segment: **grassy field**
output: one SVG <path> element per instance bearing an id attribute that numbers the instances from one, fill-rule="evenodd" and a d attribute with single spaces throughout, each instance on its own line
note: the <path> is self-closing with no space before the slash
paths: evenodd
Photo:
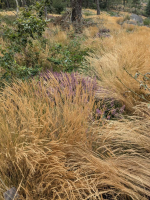
<path id="1" fill-rule="evenodd" d="M 10 84 L 5 82 L 6 86 L 0 93 L 0 187 L 0 199 L 3 199 L 3 192 L 12 187 L 16 187 L 21 199 L 33 200 L 37 199 L 44 200 L 52 199 L 73 200 L 105 200 L 150 200 L 150 90 L 149 67 L 150 59 L 150 31 L 148 27 L 125 24 L 120 26 L 117 22 L 126 16 L 118 17 L 112 17 L 104 11 L 99 17 L 94 10 L 84 10 L 83 15 L 86 20 L 90 20 L 95 25 L 84 28 L 81 33 L 74 34 L 72 25 L 69 30 L 62 30 L 61 26 L 49 23 L 43 37 L 49 40 L 44 49 L 38 40 L 34 40 L 32 46 L 26 46 L 26 54 L 19 53 L 15 55 L 16 62 L 21 66 L 27 63 L 31 66 L 36 57 L 31 53 L 39 52 L 38 63 L 44 69 L 38 80 L 34 77 L 26 81 L 16 79 Z M 9 17 L 5 14 L 4 24 L 11 23 Z M 1 38 L 2 47 L 7 48 L 7 42 Z M 67 70 L 68 66 L 75 67 L 77 72 Z M 58 67 L 57 72 L 49 71 Z M 50 63 L 46 58 L 53 58 Z M 137 77 L 134 76 L 139 73 Z"/>

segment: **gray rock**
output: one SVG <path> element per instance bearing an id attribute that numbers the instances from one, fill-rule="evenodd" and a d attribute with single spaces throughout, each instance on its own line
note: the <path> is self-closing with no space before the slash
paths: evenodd
<path id="1" fill-rule="evenodd" d="M 11 188 L 4 193 L 4 199 L 7 200 L 19 200 L 19 194 L 18 196 L 17 191 L 15 187 L 13 187 Z"/>
<path id="2" fill-rule="evenodd" d="M 140 24 L 143 24 L 143 20 L 141 16 L 135 14 L 131 14 L 130 19 L 135 21 Z"/>
<path id="3" fill-rule="evenodd" d="M 129 24 L 136 25 L 137 25 L 137 22 L 132 20 L 128 20 L 123 23 Z"/>

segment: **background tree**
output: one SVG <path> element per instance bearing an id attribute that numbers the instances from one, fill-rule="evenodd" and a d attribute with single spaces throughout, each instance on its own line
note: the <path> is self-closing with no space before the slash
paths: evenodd
<path id="1" fill-rule="evenodd" d="M 72 14 L 71 18 L 72 22 L 74 22 L 81 23 L 82 15 L 82 0 L 72 0 Z"/>
<path id="2" fill-rule="evenodd" d="M 99 0 L 96 0 L 97 8 L 97 15 L 100 15 L 100 9 Z"/>
<path id="3" fill-rule="evenodd" d="M 0 1 L 0 8 L 4 8 L 5 5 L 3 1 L 1 0 Z"/>
<path id="4" fill-rule="evenodd" d="M 19 7 L 18 0 L 14 0 L 16 1 L 16 5 L 17 17 L 19 12 Z"/>
<path id="5" fill-rule="evenodd" d="M 150 0 L 149 0 L 147 5 L 146 8 L 146 15 L 149 16 L 150 16 Z"/>

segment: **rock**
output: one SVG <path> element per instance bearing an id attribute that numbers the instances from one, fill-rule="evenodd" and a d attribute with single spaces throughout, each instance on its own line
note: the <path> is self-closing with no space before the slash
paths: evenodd
<path id="1" fill-rule="evenodd" d="M 13 187 L 11 188 L 4 193 L 4 200 L 19 200 L 19 194 L 18 196 L 17 191 L 15 187 Z"/>
<path id="2" fill-rule="evenodd" d="M 137 23 L 142 24 L 143 24 L 143 20 L 141 16 L 135 14 L 131 14 L 130 19 L 137 22 Z"/>
<path id="3" fill-rule="evenodd" d="M 137 25 L 137 22 L 132 20 L 128 20 L 123 23 L 129 24 L 136 25 Z"/>

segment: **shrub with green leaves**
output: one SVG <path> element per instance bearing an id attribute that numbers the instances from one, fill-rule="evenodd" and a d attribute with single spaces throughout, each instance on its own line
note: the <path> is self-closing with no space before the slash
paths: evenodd
<path id="1" fill-rule="evenodd" d="M 149 26 L 150 24 L 150 18 L 146 18 L 145 20 L 144 18 L 144 25 Z"/>
<path id="2" fill-rule="evenodd" d="M 112 11 L 107 11 L 110 15 L 111 16 L 116 16 L 118 14 L 116 12 Z"/>
<path id="3" fill-rule="evenodd" d="M 25 46 L 27 45 L 27 41 L 29 37 L 35 39 L 41 37 L 43 32 L 44 32 L 46 25 L 46 24 L 45 20 L 38 18 L 39 17 L 35 14 L 33 14 L 29 11 L 25 11 L 25 9 L 19 16 L 13 24 L 15 26 L 12 28 L 6 27 L 4 30 L 4 39 L 8 39 L 10 42 L 14 42 L 17 44 L 19 43 L 20 46 Z"/>
<path id="4" fill-rule="evenodd" d="M 63 45 L 58 43 L 56 44 L 50 45 L 50 50 L 52 57 L 51 55 L 48 59 L 51 63 L 53 67 L 51 67 L 57 71 L 59 71 L 70 72 L 75 71 L 80 67 L 82 66 L 82 62 L 84 61 L 84 56 L 87 56 L 89 51 L 89 49 L 87 48 L 82 49 L 81 47 L 80 40 L 79 38 L 76 38 L 72 40 L 66 45 Z"/>
<path id="5" fill-rule="evenodd" d="M 81 47 L 81 43 L 82 37 L 78 37 L 74 35 L 66 44 L 56 43 L 50 42 L 43 34 L 46 28 L 47 23 L 41 15 L 40 17 L 38 12 L 35 12 L 40 4 L 38 2 L 34 7 L 21 9 L 18 17 L 13 24 L 13 28 L 12 26 L 6 27 L 6 26 L 2 28 L 3 35 L 3 39 L 5 43 L 5 47 L 1 47 L 0 51 L 2 55 L 0 58 L 0 65 L 3 70 L 2 71 L 0 79 L 12 82 L 12 78 L 18 78 L 24 80 L 36 75 L 40 72 L 50 68 L 54 71 L 59 71 L 68 72 L 77 71 L 80 66 L 81 69 L 84 57 L 88 55 L 89 49 Z"/>
<path id="6" fill-rule="evenodd" d="M 41 41 L 44 45 L 45 40 L 42 36 L 42 33 L 45 31 L 46 23 L 42 18 L 40 18 L 29 10 L 23 10 L 20 14 L 19 16 L 13 24 L 13 27 L 4 27 L 3 30 L 3 39 L 6 43 L 6 45 L 5 49 L 1 47 L 1 52 L 2 56 L 0 56 L 0 65 L 4 70 L 5 71 L 1 78 L 7 80 L 7 81 L 12 79 L 12 77 L 25 79 L 39 72 L 40 66 L 38 66 L 33 63 L 34 65 L 30 66 L 27 65 L 21 66 L 16 62 L 16 54 L 18 53 L 27 54 L 26 47 L 29 46 L 33 47 L 33 40 L 37 39 Z"/>

